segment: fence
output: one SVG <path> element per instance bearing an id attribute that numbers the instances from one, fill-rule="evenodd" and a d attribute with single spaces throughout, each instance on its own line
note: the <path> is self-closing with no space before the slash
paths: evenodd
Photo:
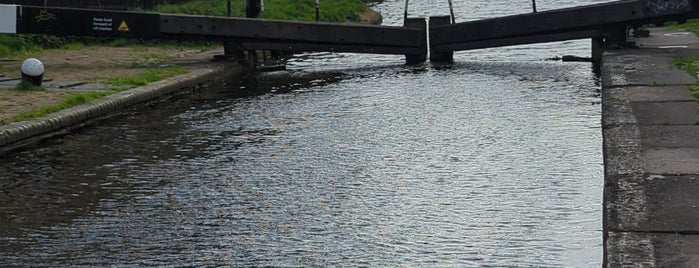
<path id="1" fill-rule="evenodd" d="M 149 9 L 159 4 L 167 3 L 172 4 L 176 4 L 190 1 L 192 0 L 0 0 L 0 4 L 10 4 L 34 6 L 44 6 L 59 7 L 80 8 L 113 10 L 126 10 L 136 8 Z"/>

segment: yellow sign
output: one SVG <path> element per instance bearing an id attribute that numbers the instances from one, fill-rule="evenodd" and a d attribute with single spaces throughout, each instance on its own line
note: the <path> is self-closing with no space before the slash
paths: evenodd
<path id="1" fill-rule="evenodd" d="M 125 20 L 122 20 L 122 21 L 118 29 L 118 31 L 122 31 L 126 32 L 130 31 L 130 30 Z"/>

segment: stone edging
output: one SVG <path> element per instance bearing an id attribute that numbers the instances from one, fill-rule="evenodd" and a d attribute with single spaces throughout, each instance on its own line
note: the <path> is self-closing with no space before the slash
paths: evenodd
<path id="1" fill-rule="evenodd" d="M 210 66 L 191 70 L 187 73 L 101 98 L 89 104 L 81 105 L 67 109 L 39 118 L 27 121 L 13 123 L 0 127 L 0 155 L 41 141 L 51 137 L 67 133 L 71 130 L 82 126 L 92 120 L 112 114 L 130 106 L 170 94 L 183 89 L 203 86 L 208 82 L 220 78 L 232 76 L 242 71 L 241 67 L 233 63 L 214 63 Z"/>

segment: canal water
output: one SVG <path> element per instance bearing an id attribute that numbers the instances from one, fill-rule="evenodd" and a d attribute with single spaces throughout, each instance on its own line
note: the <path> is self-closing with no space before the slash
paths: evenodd
<path id="1" fill-rule="evenodd" d="M 0 159 L 0 264 L 30 266 L 203 266 L 272 267 L 600 267 L 602 259 L 602 197 L 603 175 L 599 85 L 591 64 L 546 60 L 566 54 L 589 56 L 589 40 L 490 49 L 456 53 L 454 64 L 405 66 L 403 57 L 321 53 L 303 54 L 290 59 L 287 71 L 252 75 L 147 107 L 140 107 L 95 126 Z M 532 1 L 480 1 L 453 0 L 457 22 L 529 12 Z M 446 1 L 411 1 L 410 16 L 444 15 L 449 13 Z M 385 24 L 401 25 L 404 1 L 386 1 L 374 7 L 385 16 Z M 604 1 L 548 1 L 537 1 L 539 11 Z"/>

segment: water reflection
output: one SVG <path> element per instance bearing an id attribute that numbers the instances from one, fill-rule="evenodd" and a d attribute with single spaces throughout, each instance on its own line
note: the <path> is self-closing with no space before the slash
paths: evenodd
<path id="1" fill-rule="evenodd" d="M 304 55 L 290 60 L 289 71 L 252 75 L 149 107 L 140 107 L 110 121 L 0 160 L 0 259 L 3 263 L 30 266 L 245 266 L 301 267 L 316 266 L 499 266 L 552 267 L 601 265 L 601 199 L 602 177 L 600 112 L 596 81 L 589 64 L 544 61 L 560 47 L 546 43 L 524 52 L 519 48 L 457 53 L 456 64 L 405 66 L 401 57 L 336 54 Z M 573 53 L 586 53 L 588 41 L 565 44 Z M 390 0 L 379 8 L 395 8 Z"/>

